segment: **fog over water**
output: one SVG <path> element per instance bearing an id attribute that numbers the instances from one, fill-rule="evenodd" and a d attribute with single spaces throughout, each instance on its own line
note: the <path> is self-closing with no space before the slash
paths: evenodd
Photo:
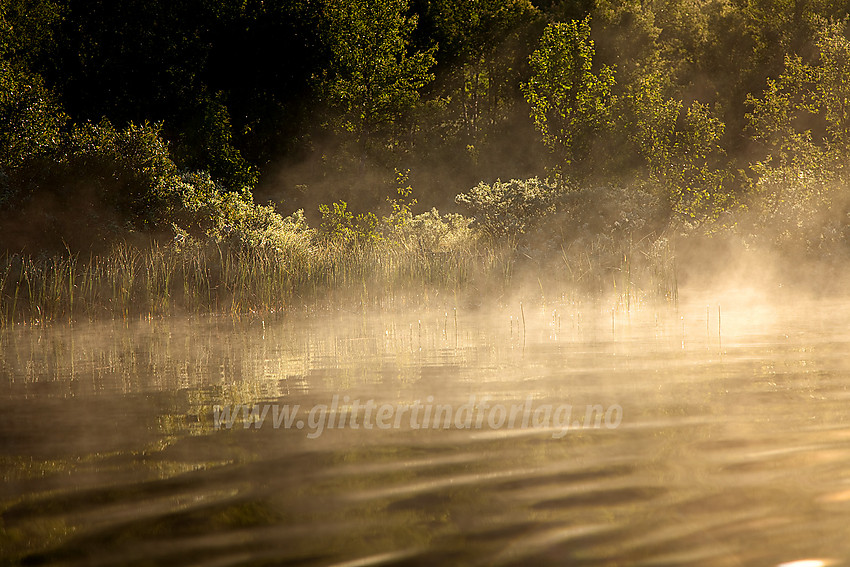
<path id="1" fill-rule="evenodd" d="M 185 564 L 413 565 L 636 564 L 773 565 L 808 560 L 798 565 L 838 565 L 850 560 L 846 529 L 850 515 L 850 427 L 847 422 L 849 301 L 831 299 L 763 302 L 741 291 L 732 294 L 682 295 L 680 305 L 633 305 L 631 311 L 602 302 L 493 305 L 473 311 L 451 307 L 426 311 L 305 313 L 264 319 L 216 317 L 7 329 L 0 336 L 0 467 L 0 549 L 8 561 L 32 564 Z"/>
<path id="2" fill-rule="evenodd" d="M 850 564 L 850 428 L 848 424 L 850 320 L 850 2 L 526 0 L 135 1 L 2 0 L 0 18 L 0 565 L 364 566 L 369 565 L 669 565 L 819 567 Z"/>

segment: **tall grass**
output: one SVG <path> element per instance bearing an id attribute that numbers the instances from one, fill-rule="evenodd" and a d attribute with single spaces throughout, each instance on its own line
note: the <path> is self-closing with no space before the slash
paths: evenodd
<path id="1" fill-rule="evenodd" d="M 618 251 L 606 244 L 578 246 L 562 251 L 562 262 L 530 265 L 509 238 L 500 242 L 481 238 L 460 239 L 450 245 L 426 246 L 414 239 L 371 239 L 360 242 L 323 240 L 310 238 L 283 247 L 213 244 L 152 244 L 143 248 L 119 243 L 107 253 L 83 257 L 69 252 L 54 256 L 0 255 L 0 326 L 107 318 L 158 317 L 176 314 L 277 312 L 293 306 L 323 305 L 353 309 L 397 304 L 408 301 L 423 302 L 435 297 L 464 296 L 476 300 L 488 294 L 498 298 L 507 291 L 533 281 L 537 286 L 590 294 L 619 293 L 627 310 L 635 299 L 648 296 L 676 301 L 675 259 L 665 239 L 652 239 Z"/>
<path id="2" fill-rule="evenodd" d="M 159 317 L 173 314 L 275 312 L 295 304 L 313 303 L 331 299 L 349 305 L 363 306 L 397 300 L 401 295 L 434 292 L 457 292 L 474 281 L 504 277 L 504 257 L 469 247 L 438 251 L 419 249 L 387 241 L 357 243 L 327 242 L 302 251 L 259 247 L 231 247 L 216 244 L 180 246 L 155 244 L 142 248 L 119 243 L 108 253 L 84 257 L 70 253 L 54 256 L 0 255 L 0 326 L 20 324 L 36 325 L 59 321 L 102 318 Z"/>

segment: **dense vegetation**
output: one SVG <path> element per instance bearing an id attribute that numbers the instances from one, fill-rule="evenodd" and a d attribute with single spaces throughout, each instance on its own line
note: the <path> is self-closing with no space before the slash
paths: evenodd
<path id="1" fill-rule="evenodd" d="M 530 283 L 543 292 L 552 281 L 592 292 L 612 285 L 629 300 L 633 286 L 669 297 L 676 294 L 672 250 L 684 240 L 739 242 L 742 246 L 843 262 L 848 249 L 850 126 L 850 2 L 835 0 L 452 0 L 270 0 L 235 3 L 216 0 L 133 0 L 122 2 L 59 0 L 0 0 L 0 321 L 41 320 L 133 311 L 277 309 L 293 301 L 354 289 L 363 300 L 392 295 L 390 289 L 504 291 L 513 283 Z"/>

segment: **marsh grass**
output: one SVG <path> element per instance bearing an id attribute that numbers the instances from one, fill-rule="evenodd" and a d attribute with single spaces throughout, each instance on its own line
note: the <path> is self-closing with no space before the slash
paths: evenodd
<path id="1" fill-rule="evenodd" d="M 54 256 L 0 255 L 0 326 L 29 325 L 108 318 L 150 318 L 181 314 L 229 313 L 234 314 L 279 312 L 289 308 L 309 306 L 349 309 L 427 304 L 432 301 L 477 304 L 487 297 L 497 298 L 532 288 L 545 295 L 570 299 L 582 296 L 616 295 L 619 309 L 628 309 L 646 297 L 675 302 L 677 295 L 675 256 L 664 238 L 647 238 L 634 244 L 601 239 L 561 249 L 561 260 L 532 262 L 511 239 L 463 238 L 438 245 L 425 243 L 418 237 L 344 240 L 303 239 L 271 245 L 248 246 L 194 241 L 154 242 L 144 248 L 119 242 L 108 253 L 83 256 L 69 252 Z"/>
<path id="2" fill-rule="evenodd" d="M 618 241 L 606 238 L 597 238 L 582 242 L 574 242 L 568 247 L 561 247 L 557 255 L 557 261 L 549 263 L 542 276 L 551 290 L 555 281 L 555 288 L 567 289 L 567 299 L 572 301 L 582 297 L 612 297 L 617 309 L 629 311 L 644 301 L 677 303 L 678 299 L 678 276 L 674 250 L 668 239 L 652 234 L 634 243 L 629 237 Z"/>
<path id="3" fill-rule="evenodd" d="M 505 263 L 510 254 L 470 247 L 433 251 L 387 241 L 355 243 L 331 242 L 317 243 L 303 253 L 267 247 L 234 247 L 218 244 L 176 246 L 156 244 L 141 248 L 119 243 L 108 253 L 83 257 L 69 253 L 57 256 L 34 256 L 15 254 L 0 255 L 0 326 L 20 324 L 36 325 L 54 322 L 106 318 L 158 317 L 176 314 L 276 312 L 291 306 L 331 301 L 341 306 L 362 307 L 396 301 L 405 296 L 425 298 L 438 294 L 453 294 L 487 280 L 507 283 Z"/>
<path id="4" fill-rule="evenodd" d="M 288 307 L 324 304 L 353 309 L 412 301 L 422 303 L 437 297 L 466 297 L 475 304 L 483 295 L 501 296 L 517 282 L 515 252 L 507 247 L 482 246 L 434 251 L 412 248 L 385 242 L 370 242 L 356 245 L 329 243 L 300 258 L 272 249 L 231 248 L 220 245 L 174 247 L 154 244 L 142 250 L 123 243 L 114 247 L 110 253 L 82 258 L 73 254 L 49 257 L 8 254 L 0 257 L 0 326 L 47 324 L 53 322 L 107 318 L 160 317 L 178 314 L 227 313 L 237 314 L 278 312 Z M 561 270 L 535 276 L 542 290 L 541 277 L 549 281 L 548 289 L 560 284 L 575 294 L 578 290 L 619 293 L 619 301 L 627 310 L 650 290 L 658 298 L 676 300 L 675 263 L 668 247 L 657 247 L 638 256 L 623 256 L 621 267 L 606 268 L 587 252 L 568 261 L 566 256 Z"/>

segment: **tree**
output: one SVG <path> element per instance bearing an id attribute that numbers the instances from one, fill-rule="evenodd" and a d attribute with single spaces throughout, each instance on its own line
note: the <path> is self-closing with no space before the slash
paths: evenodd
<path id="1" fill-rule="evenodd" d="M 816 86 L 811 110 L 821 113 L 826 123 L 826 130 L 834 150 L 844 157 L 850 155 L 850 43 L 846 35 L 848 19 L 829 23 L 823 22 L 817 34 L 816 43 L 819 55 L 819 59 L 814 71 Z"/>
<path id="2" fill-rule="evenodd" d="M 67 117 L 53 94 L 44 85 L 40 76 L 16 68 L 0 55 L 0 169 L 13 169 L 21 167 L 55 148 L 59 144 L 62 130 L 67 122 Z"/>
<path id="3" fill-rule="evenodd" d="M 719 144 L 725 125 L 706 104 L 694 102 L 686 108 L 682 101 L 665 95 L 665 80 L 659 71 L 651 71 L 628 87 L 618 108 L 620 117 L 619 126 L 648 171 L 650 181 L 661 188 L 671 211 L 693 225 L 716 218 L 730 202 L 730 197 L 723 188 L 726 176 L 722 169 L 724 153 Z"/>
<path id="4" fill-rule="evenodd" d="M 446 103 L 442 119 L 453 124 L 447 129 L 450 137 L 472 148 L 481 143 L 518 97 L 517 86 L 521 79 L 520 74 L 527 51 L 523 50 L 523 32 L 537 19 L 538 13 L 528 0 L 433 0 L 425 3 L 423 19 L 439 45 L 438 57 L 441 67 L 438 73 L 438 91 Z"/>
<path id="5" fill-rule="evenodd" d="M 850 157 L 850 42 L 845 35 L 848 24 L 847 19 L 836 22 L 821 21 L 815 40 L 816 54 L 812 63 L 806 63 L 801 56 L 786 56 L 784 70 L 777 79 L 768 79 L 766 88 L 761 98 L 750 96 L 748 102 L 752 109 L 748 118 L 754 138 L 764 144 L 767 154 L 783 165 L 792 164 L 800 157 L 815 151 L 823 151 L 838 161 Z"/>
<path id="6" fill-rule="evenodd" d="M 314 115 L 312 105 L 316 99 L 313 78 L 318 70 L 326 68 L 330 59 L 328 49 L 321 37 L 321 3 L 313 0 L 271 0 L 240 2 L 225 0 L 208 0 L 207 5 L 214 5 L 209 34 L 202 39 L 210 48 L 203 75 L 205 86 L 224 104 L 232 122 L 233 145 L 238 148 L 247 161 L 262 167 L 288 154 L 300 154 L 308 149 L 308 140 Z M 208 106 L 216 102 L 210 99 Z"/>
<path id="7" fill-rule="evenodd" d="M 392 131 L 407 111 L 413 108 L 419 99 L 420 89 L 433 79 L 431 68 L 435 65 L 434 49 L 416 50 L 411 47 L 411 36 L 417 24 L 417 16 L 407 16 L 408 0 L 327 0 L 323 25 L 332 55 L 330 65 L 320 75 L 320 90 L 326 103 L 335 113 L 333 121 L 339 130 L 351 132 L 357 140 L 363 160 L 373 139 L 379 132 L 389 134 L 389 144 L 399 141 L 399 132 Z"/>
<path id="8" fill-rule="evenodd" d="M 224 93 L 220 92 L 213 96 L 203 94 L 195 104 L 182 127 L 177 139 L 175 159 L 181 166 L 193 169 L 208 169 L 214 179 L 220 180 L 227 186 L 234 190 L 252 189 L 256 184 L 258 175 L 256 168 L 249 164 L 234 145 L 233 128 Z"/>
<path id="9" fill-rule="evenodd" d="M 0 54 L 20 65 L 32 70 L 37 60 L 45 57 L 55 42 L 56 28 L 62 17 L 62 11 L 60 3 L 53 0 L 0 0 Z"/>
<path id="10" fill-rule="evenodd" d="M 26 166 L 32 166 L 38 170 L 37 161 L 56 148 L 60 142 L 62 131 L 68 119 L 56 95 L 45 85 L 42 77 L 31 69 L 32 58 L 40 54 L 45 46 L 53 38 L 53 26 L 59 16 L 59 10 L 54 3 L 47 1 L 31 2 L 29 6 L 19 0 L 0 0 L 0 176 Z M 4 190 L 0 198 L 0 204 L 11 198 L 11 193 Z"/>
<path id="11" fill-rule="evenodd" d="M 48 83 L 61 91 L 64 106 L 75 120 L 99 121 L 104 116 L 119 127 L 149 121 L 164 123 L 162 134 L 172 142 L 179 167 L 209 170 L 215 178 L 236 189 L 255 183 L 256 173 L 243 158 L 238 147 L 237 128 L 232 125 L 226 90 L 208 86 L 220 79 L 209 65 L 214 41 L 222 41 L 215 33 L 234 17 L 221 0 L 128 0 L 118 3 L 102 0 L 80 3 L 65 0 L 50 54 L 38 69 Z M 42 5 L 47 5 L 49 0 L 37 0 Z"/>
<path id="12" fill-rule="evenodd" d="M 558 175 L 582 176 L 590 167 L 587 160 L 591 153 L 594 139 L 597 134 L 610 126 L 611 112 L 614 100 L 612 91 L 615 81 L 613 68 L 604 64 L 594 73 L 594 43 L 590 38 L 590 20 L 551 24 L 545 28 L 539 47 L 531 56 L 532 77 L 523 87 L 526 100 L 531 105 L 531 115 L 546 145 L 555 156 L 556 164 L 555 170 Z"/>
<path id="13" fill-rule="evenodd" d="M 850 211 L 850 194 L 847 190 L 850 174 L 846 165 L 850 153 L 850 43 L 846 37 L 847 19 L 835 22 L 820 21 L 815 39 L 815 56 L 810 64 L 798 56 L 786 56 L 784 70 L 777 79 L 769 79 L 761 98 L 750 96 L 747 103 L 753 108 L 747 116 L 754 139 L 763 145 L 765 158 L 750 165 L 755 176 L 751 198 L 765 229 L 779 241 L 800 244 L 809 249 L 819 248 L 832 241 L 847 241 L 846 219 Z"/>

